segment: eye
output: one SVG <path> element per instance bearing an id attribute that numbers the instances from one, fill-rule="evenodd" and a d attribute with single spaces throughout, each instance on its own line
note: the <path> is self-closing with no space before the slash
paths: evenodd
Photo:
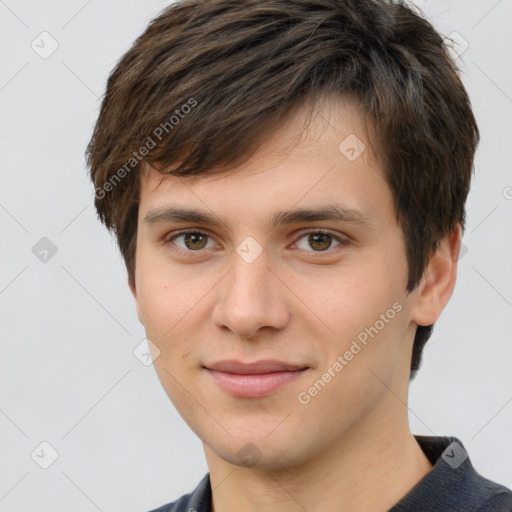
<path id="1" fill-rule="evenodd" d="M 200 253 L 204 249 L 209 249 L 214 248 L 215 244 L 208 233 L 196 230 L 179 231 L 168 238 L 165 241 L 172 251 L 183 254 Z M 321 229 L 307 231 L 302 233 L 295 245 L 298 249 L 310 252 L 326 252 L 333 248 L 333 242 L 335 247 L 349 244 L 348 239 L 343 238 Z"/>
<path id="2" fill-rule="evenodd" d="M 333 240 L 337 245 L 334 246 L 347 245 L 348 243 L 347 239 L 342 238 L 323 230 L 318 229 L 303 233 L 296 245 L 299 249 L 311 252 L 325 252 L 332 248 Z M 314 251 L 309 251 L 308 247 L 312 247 Z M 305 242 L 301 244 L 301 240 L 305 239 Z"/>
<path id="3" fill-rule="evenodd" d="M 212 247 L 208 246 L 208 242 L 213 242 L 208 234 L 200 231 L 194 231 L 182 231 L 175 234 L 167 239 L 166 243 L 176 246 L 179 249 L 171 248 L 179 252 L 199 252 L 203 249 L 207 248 L 207 249 Z M 181 239 L 180 243 L 176 243 L 175 241 Z"/>

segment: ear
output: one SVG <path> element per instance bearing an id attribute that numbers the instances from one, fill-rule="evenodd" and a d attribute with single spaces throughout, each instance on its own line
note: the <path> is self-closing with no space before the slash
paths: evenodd
<path id="1" fill-rule="evenodd" d="M 136 310 L 138 318 L 142 325 L 144 325 L 143 317 L 141 307 L 138 298 L 137 291 L 135 283 L 135 278 L 132 279 L 129 275 L 128 277 L 128 283 L 133 296 L 135 300 Z"/>
<path id="2" fill-rule="evenodd" d="M 435 253 L 431 257 L 417 291 L 417 300 L 414 305 L 412 311 L 412 319 L 417 325 L 426 326 L 434 324 L 451 297 L 456 281 L 457 266 L 461 243 L 462 233 L 461 227 L 458 222 L 453 230 L 443 239 Z"/>

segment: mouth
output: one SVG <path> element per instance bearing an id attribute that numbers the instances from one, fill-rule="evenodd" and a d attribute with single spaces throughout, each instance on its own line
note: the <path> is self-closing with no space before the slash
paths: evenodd
<path id="1" fill-rule="evenodd" d="M 300 378 L 309 370 L 309 366 L 291 364 L 280 361 L 268 360 L 248 363 L 232 360 L 228 360 L 211 364 L 203 367 L 211 376 L 219 388 L 235 397 L 252 398 L 258 398 L 272 394 Z"/>

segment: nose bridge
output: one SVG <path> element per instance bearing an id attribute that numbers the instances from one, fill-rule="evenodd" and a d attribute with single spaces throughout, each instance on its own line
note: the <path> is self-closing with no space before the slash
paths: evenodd
<path id="1" fill-rule="evenodd" d="M 256 245 L 254 240 L 245 240 L 236 248 L 236 252 L 233 256 L 232 267 L 219 291 L 213 315 L 213 319 L 218 327 L 224 326 L 235 332 L 241 337 L 250 338 L 260 327 L 267 326 L 278 328 L 285 324 L 287 316 L 287 309 L 283 300 L 281 288 L 270 267 L 270 261 L 262 247 Z"/>
<path id="2" fill-rule="evenodd" d="M 236 249 L 236 254 L 233 259 L 233 268 L 228 279 L 229 283 L 229 287 L 228 293 L 241 305 L 247 301 L 254 302 L 260 299 L 268 290 L 271 272 L 269 268 L 269 262 L 267 254 L 261 246 L 256 247 L 253 241 L 243 241 Z M 256 308 L 256 303 L 252 305 Z"/>

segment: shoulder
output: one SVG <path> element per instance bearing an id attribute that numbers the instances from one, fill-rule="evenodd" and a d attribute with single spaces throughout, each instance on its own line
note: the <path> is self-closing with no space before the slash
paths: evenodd
<path id="1" fill-rule="evenodd" d="M 177 500 L 173 502 L 163 505 L 157 509 L 153 509 L 148 512 L 188 512 L 187 508 L 187 504 L 190 497 L 190 493 L 186 495 L 184 495 Z"/>
<path id="2" fill-rule="evenodd" d="M 432 468 L 415 487 L 394 506 L 390 512 L 423 512 L 435 510 L 439 512 L 452 512 L 456 510 L 460 512 L 512 512 L 512 491 L 506 487 L 484 477 L 476 471 L 471 462 L 469 456 L 460 440 L 454 437 L 443 437 L 415 436 L 420 446 L 432 464 Z"/>
<path id="3" fill-rule="evenodd" d="M 157 509 L 153 509 L 148 512 L 211 512 L 211 490 L 209 476 L 208 472 L 199 483 L 194 491 L 184 495 L 175 501 L 161 506 Z"/>
<path id="4" fill-rule="evenodd" d="M 188 506 L 189 500 L 190 502 L 191 493 L 182 496 L 177 500 L 173 502 L 163 505 L 156 509 L 152 510 L 148 512 L 189 512 L 193 512 L 193 508 L 191 511 L 191 507 Z"/>
<path id="5" fill-rule="evenodd" d="M 478 486 L 481 493 L 482 504 L 477 510 L 477 512 L 512 512 L 512 491 L 500 484 L 491 481 L 478 475 Z"/>

